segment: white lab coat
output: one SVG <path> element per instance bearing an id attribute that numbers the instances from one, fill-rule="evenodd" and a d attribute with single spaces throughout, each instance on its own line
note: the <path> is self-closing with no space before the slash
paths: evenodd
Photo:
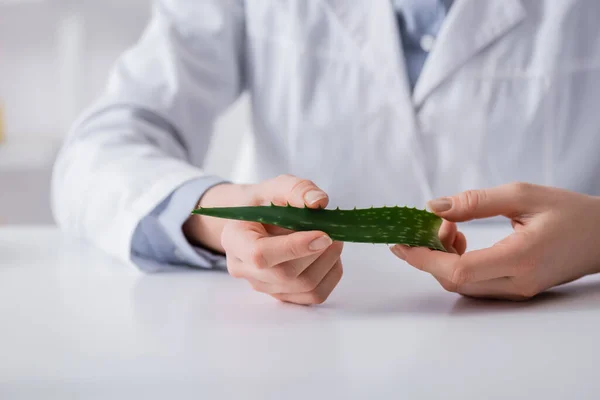
<path id="1" fill-rule="evenodd" d="M 313 180 L 331 195 L 330 205 L 343 207 L 402 204 L 422 207 L 429 198 L 520 180 L 600 195 L 600 0 L 456 0 L 449 14 L 413 93 L 409 92 L 393 7 L 388 0 L 357 1 L 337 0 L 163 0 L 158 3 L 151 23 L 139 43 L 118 60 L 103 98 L 76 122 L 57 160 L 53 182 L 53 206 L 58 223 L 123 260 L 129 260 L 131 236 L 139 220 L 182 183 L 205 174 L 202 167 L 215 119 L 245 91 L 251 96 L 253 123 L 245 134 L 233 179 L 237 182 L 258 182 L 285 172 Z M 139 109 L 156 117 L 141 119 Z"/>

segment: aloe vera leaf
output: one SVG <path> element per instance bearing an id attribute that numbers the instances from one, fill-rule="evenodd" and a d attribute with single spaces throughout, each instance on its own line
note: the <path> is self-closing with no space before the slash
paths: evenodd
<path id="1" fill-rule="evenodd" d="M 441 218 L 425 210 L 405 207 L 391 207 L 345 210 L 314 209 L 272 205 L 263 206 L 201 208 L 194 210 L 192 214 L 235 220 L 257 222 L 281 227 L 296 231 L 322 231 L 329 235 L 333 240 L 345 242 L 392 244 L 400 244 L 416 247 L 425 247 L 435 250 L 446 251 L 439 238 L 438 232 L 442 222 Z"/>

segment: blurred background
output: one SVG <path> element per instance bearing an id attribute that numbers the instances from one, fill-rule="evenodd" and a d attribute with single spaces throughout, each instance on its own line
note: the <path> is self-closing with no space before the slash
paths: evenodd
<path id="1" fill-rule="evenodd" d="M 121 53 L 136 42 L 150 19 L 152 0 L 0 0 L 0 224 L 54 224 L 49 205 L 49 183 L 54 157 L 70 125 L 80 112 L 100 94 L 112 65 Z M 236 154 L 230 143 L 239 143 L 238 137 L 249 125 L 249 107 L 247 98 L 242 98 L 218 122 L 206 168 L 211 173 L 216 173 L 228 178 L 232 161 Z M 224 143 L 228 143 L 228 152 L 218 151 L 225 148 Z"/>

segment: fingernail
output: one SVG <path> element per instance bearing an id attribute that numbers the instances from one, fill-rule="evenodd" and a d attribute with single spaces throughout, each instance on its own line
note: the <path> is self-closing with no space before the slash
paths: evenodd
<path id="1" fill-rule="evenodd" d="M 309 245 L 309 250 L 314 251 L 318 251 L 323 250 L 327 248 L 332 245 L 333 241 L 332 240 L 329 236 L 322 236 L 312 241 Z"/>
<path id="2" fill-rule="evenodd" d="M 396 245 L 391 247 L 391 251 L 398 257 L 403 260 L 406 260 L 406 252 L 404 246 L 400 245 Z"/>
<path id="3" fill-rule="evenodd" d="M 327 196 L 324 192 L 317 190 L 311 190 L 305 194 L 304 199 L 307 205 L 312 205 L 321 200 L 327 197 Z"/>
<path id="4" fill-rule="evenodd" d="M 428 205 L 431 210 L 435 212 L 444 212 L 450 210 L 452 207 L 452 200 L 449 198 L 440 198 L 442 199 L 437 199 L 429 202 Z"/>

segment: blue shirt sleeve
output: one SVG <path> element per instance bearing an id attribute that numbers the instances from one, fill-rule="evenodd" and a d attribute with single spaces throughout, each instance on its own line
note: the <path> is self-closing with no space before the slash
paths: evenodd
<path id="1" fill-rule="evenodd" d="M 201 268 L 226 268 L 225 257 L 203 248 L 199 248 L 192 245 L 183 234 L 182 227 L 203 194 L 212 187 L 225 181 L 212 177 L 204 177 L 187 182 L 176 190 L 139 223 L 132 239 L 132 261 L 143 271 L 154 271 L 167 269 L 177 266 L 183 266 Z"/>

